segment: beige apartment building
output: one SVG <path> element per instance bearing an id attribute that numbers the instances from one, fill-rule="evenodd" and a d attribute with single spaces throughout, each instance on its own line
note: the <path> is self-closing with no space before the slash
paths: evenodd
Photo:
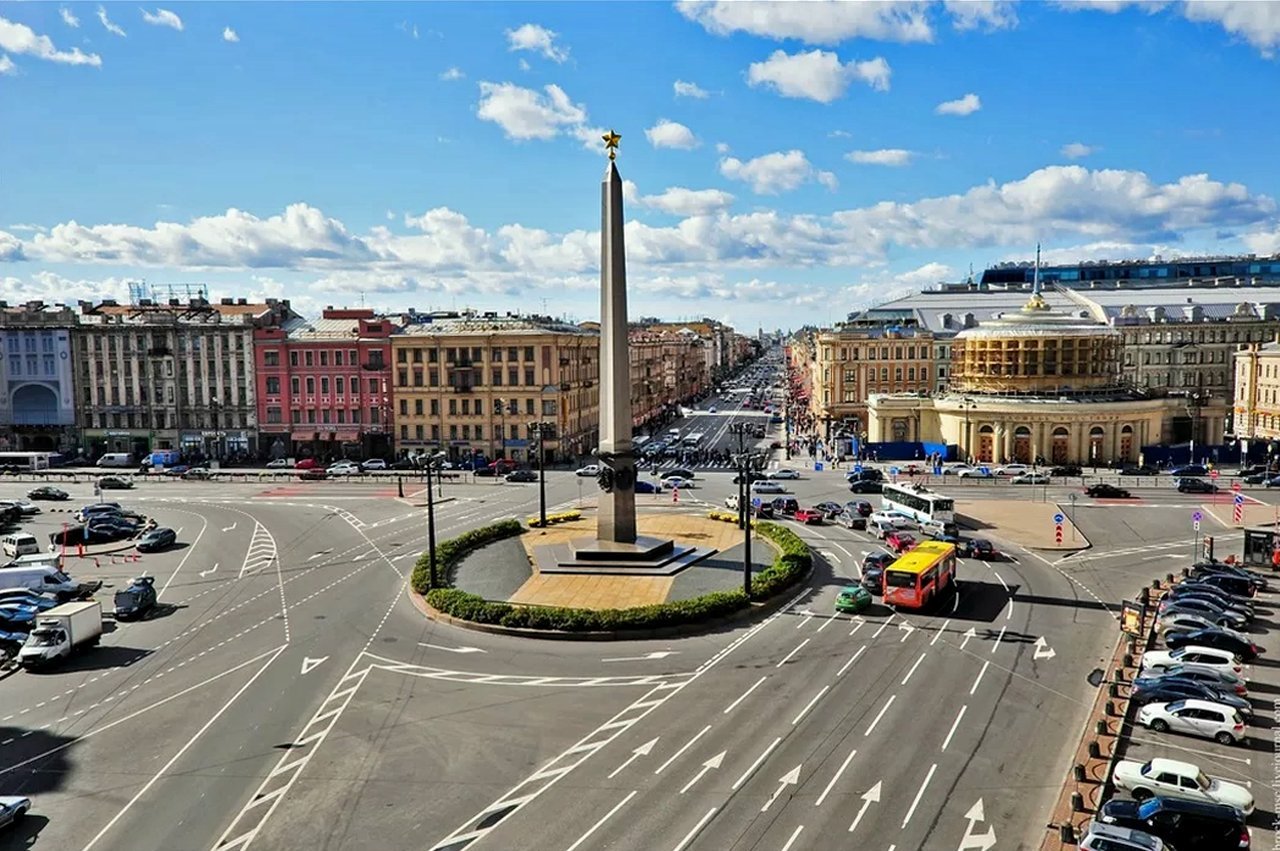
<path id="1" fill-rule="evenodd" d="M 711 379 L 706 355 L 707 341 L 689 329 L 655 331 L 634 327 L 629 334 L 629 355 L 632 390 L 632 415 L 634 428 L 644 428 L 707 390 Z"/>
<path id="2" fill-rule="evenodd" d="M 428 314 L 412 312 L 402 317 L 405 327 L 392 336 L 393 424 L 398 452 L 445 451 L 455 462 L 479 453 L 491 459 L 505 457 L 525 464 L 536 455 L 536 438 L 530 437 L 530 422 L 553 423 L 555 433 L 544 440 L 548 463 L 575 459 L 595 451 L 598 439 L 599 336 L 595 331 L 545 317 L 451 312 Z"/>
<path id="3" fill-rule="evenodd" d="M 834 427 L 859 436 L 865 431 L 867 420 L 867 399 L 872 393 L 895 394 L 926 394 L 934 390 L 935 374 L 934 335 L 919 328 L 854 328 L 838 327 L 818 332 L 807 348 L 810 379 L 809 413 L 821 436 L 829 440 Z"/>
<path id="4" fill-rule="evenodd" d="M 1280 343 L 1252 344 L 1234 355 L 1235 397 L 1233 407 L 1235 437 L 1247 440 L 1280 440 Z"/>

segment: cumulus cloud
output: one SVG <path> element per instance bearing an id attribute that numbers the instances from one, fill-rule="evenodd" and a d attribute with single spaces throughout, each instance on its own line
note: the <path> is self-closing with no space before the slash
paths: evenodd
<path id="1" fill-rule="evenodd" d="M 724 36 L 739 32 L 777 40 L 795 39 L 811 44 L 832 45 L 856 38 L 898 42 L 931 42 L 934 35 L 922 4 L 913 0 L 883 0 L 879 2 L 846 2 L 842 0 L 814 0 L 802 3 L 783 0 L 757 0 L 750 2 L 679 0 L 676 5 L 680 13 L 714 34 Z"/>
<path id="2" fill-rule="evenodd" d="M 694 190 L 681 187 L 671 187 L 659 194 L 635 198 L 643 206 L 683 218 L 707 215 L 711 213 L 726 209 L 734 203 L 735 197 L 731 194 L 722 190 L 712 189 Z"/>
<path id="3" fill-rule="evenodd" d="M 98 5 L 96 13 L 98 18 L 103 27 L 111 34 L 121 37 L 126 37 L 126 32 L 119 26 L 110 20 L 104 6 Z"/>
<path id="4" fill-rule="evenodd" d="M 1236 0 L 1197 0 L 1182 4 L 1183 15 L 1189 20 L 1197 22 L 1216 23 L 1233 35 L 1243 39 L 1269 58 L 1273 56 L 1280 45 L 1280 5 L 1273 2 L 1259 2 Z"/>
<path id="5" fill-rule="evenodd" d="M 477 114 L 480 119 L 499 124 L 508 138 L 519 140 L 554 138 L 562 132 L 584 124 L 586 120 L 585 107 L 573 103 L 563 89 L 553 84 L 545 86 L 542 93 L 507 82 L 495 83 L 483 81 L 479 83 L 481 94 Z"/>
<path id="6" fill-rule="evenodd" d="M 77 28 L 80 26 L 80 20 L 65 6 L 59 8 L 59 13 L 62 20 L 68 27 Z"/>
<path id="7" fill-rule="evenodd" d="M 688 97 L 698 99 L 705 99 L 709 97 L 709 92 L 701 88 L 697 83 L 680 80 L 676 80 L 673 84 L 673 88 L 675 96 L 680 97 Z"/>
<path id="8" fill-rule="evenodd" d="M 1241 240 L 1246 246 L 1250 252 L 1261 255 L 1271 255 L 1280 254 L 1280 223 L 1274 223 L 1271 228 L 1248 233 L 1241 236 Z M 0 243 L 0 257 L 3 257 L 3 243 Z"/>
<path id="9" fill-rule="evenodd" d="M 969 93 L 958 99 L 939 103 L 935 109 L 935 114 L 945 115 L 967 116 L 981 109 L 981 102 L 979 96 L 973 93 Z"/>
<path id="10" fill-rule="evenodd" d="M 945 0 L 944 5 L 947 12 L 951 17 L 954 28 L 961 31 L 980 29 L 991 31 L 1016 27 L 1018 20 L 1013 2 L 1002 0 Z"/>
<path id="11" fill-rule="evenodd" d="M 36 34 L 29 26 L 0 18 L 0 50 L 10 54 L 31 56 L 35 58 L 60 64 L 100 67 L 102 63 L 100 56 L 96 54 L 86 54 L 76 47 L 68 51 L 58 50 L 48 36 Z"/>
<path id="12" fill-rule="evenodd" d="M 815 169 L 802 150 L 795 149 L 785 152 L 774 152 L 746 161 L 731 157 L 721 160 L 719 167 L 721 174 L 728 178 L 747 182 L 756 194 L 774 194 L 794 190 L 806 182 L 816 180 L 829 188 L 835 188 L 836 180 L 833 174 Z"/>
<path id="13" fill-rule="evenodd" d="M 722 155 L 728 153 L 732 148 L 726 143 L 722 142 L 718 142 L 715 147 L 717 153 Z"/>
<path id="14" fill-rule="evenodd" d="M 652 127 L 645 130 L 645 134 L 651 145 L 656 148 L 672 148 L 688 150 L 698 147 L 700 142 L 689 128 L 683 124 L 662 118 Z"/>
<path id="15" fill-rule="evenodd" d="M 228 26 L 224 28 L 222 35 L 223 40 L 230 43 L 236 43 L 240 41 L 238 34 L 233 28 Z"/>
<path id="16" fill-rule="evenodd" d="M 1079 159 L 1090 155 L 1098 149 L 1080 142 L 1072 142 L 1062 146 L 1060 153 L 1065 157 L 1071 159 Z"/>
<path id="17" fill-rule="evenodd" d="M 557 33 L 535 24 L 527 23 L 517 28 L 506 31 L 509 51 L 528 51 L 537 53 L 556 63 L 564 63 L 569 57 L 568 49 L 556 43 Z"/>
<path id="18" fill-rule="evenodd" d="M 457 81 L 465 78 L 465 73 L 460 69 L 455 66 L 449 68 L 438 75 L 440 80 L 445 81 Z"/>
<path id="19" fill-rule="evenodd" d="M 750 86 L 765 86 L 786 97 L 810 99 L 822 103 L 830 103 L 843 96 L 851 82 L 860 81 L 879 91 L 885 91 L 889 88 L 891 72 L 889 64 L 882 58 L 842 63 L 836 53 L 816 49 L 792 55 L 778 49 L 762 62 L 752 63 L 748 68 L 747 79 Z"/>
<path id="20" fill-rule="evenodd" d="M 184 27 L 182 20 L 176 13 L 166 9 L 157 8 L 154 13 L 150 13 L 142 9 L 142 17 L 145 22 L 151 25 L 167 27 L 179 31 L 183 31 Z"/>
<path id="21" fill-rule="evenodd" d="M 6 55 L 0 54 L 0 75 L 13 75 L 17 73 L 17 67 L 10 57 Z"/>
<path id="22" fill-rule="evenodd" d="M 907 166 L 916 155 L 913 151 L 902 149 L 880 149 L 876 150 L 858 150 L 852 151 L 845 155 L 846 159 L 857 164 L 864 164 L 897 167 Z"/>

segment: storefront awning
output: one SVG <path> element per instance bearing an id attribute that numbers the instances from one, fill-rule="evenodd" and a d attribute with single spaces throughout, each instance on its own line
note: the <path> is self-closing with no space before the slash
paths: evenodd
<path id="1" fill-rule="evenodd" d="M 355 431 L 348 431 L 346 432 L 336 432 L 333 439 L 340 442 L 357 442 L 359 439 L 359 433 Z"/>
<path id="2" fill-rule="evenodd" d="M 308 442 L 314 440 L 316 437 L 316 431 L 300 432 L 296 431 L 291 434 L 292 440 L 300 442 Z"/>

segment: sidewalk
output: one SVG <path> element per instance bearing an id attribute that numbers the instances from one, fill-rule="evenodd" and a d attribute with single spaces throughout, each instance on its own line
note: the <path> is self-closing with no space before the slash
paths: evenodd
<path id="1" fill-rule="evenodd" d="M 957 523 L 979 535 L 986 532 L 1011 541 L 1029 549 L 1063 551 L 1075 551 L 1091 547 L 1091 543 L 1071 521 L 1068 512 L 1056 503 L 1031 502 L 1026 500 L 970 500 L 956 499 Z M 1057 543 L 1054 516 L 1062 515 L 1063 541 Z"/>

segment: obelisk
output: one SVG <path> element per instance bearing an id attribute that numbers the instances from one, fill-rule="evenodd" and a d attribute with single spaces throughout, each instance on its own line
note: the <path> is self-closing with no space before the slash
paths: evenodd
<path id="1" fill-rule="evenodd" d="M 609 158 L 602 184 L 600 364 L 599 405 L 600 442 L 598 454 L 602 468 L 600 483 L 602 491 L 598 507 L 597 540 L 603 543 L 632 544 L 636 543 L 635 466 L 632 443 L 632 419 L 624 235 L 623 184 L 615 162 L 620 135 L 611 130 L 603 137 Z"/>

